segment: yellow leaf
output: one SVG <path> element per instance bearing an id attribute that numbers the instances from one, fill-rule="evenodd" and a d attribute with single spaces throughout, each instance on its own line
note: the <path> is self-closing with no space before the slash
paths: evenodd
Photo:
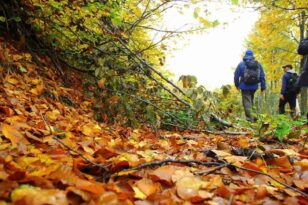
<path id="1" fill-rule="evenodd" d="M 198 195 L 198 192 L 201 187 L 203 183 L 200 179 L 194 176 L 187 176 L 180 179 L 180 180 L 176 182 L 176 187 L 177 193 L 182 199 L 187 200 L 188 200 Z"/>
<path id="2" fill-rule="evenodd" d="M 88 136 L 92 136 L 99 133 L 101 130 L 101 129 L 98 125 L 91 123 L 87 123 L 89 124 L 86 124 L 82 126 L 82 130 L 81 130 L 84 135 Z"/>
<path id="3" fill-rule="evenodd" d="M 298 162 L 296 162 L 296 164 L 304 168 L 308 168 L 308 159 L 304 159 Z"/>
<path id="4" fill-rule="evenodd" d="M 275 187 L 283 189 L 284 187 L 285 189 L 285 186 L 281 184 L 274 180 L 271 180 L 270 184 Z"/>
<path id="5" fill-rule="evenodd" d="M 125 171 L 122 171 L 117 174 L 117 176 L 126 176 L 131 174 L 137 172 L 137 170 L 129 170 Z"/>
<path id="6" fill-rule="evenodd" d="M 43 190 L 43 189 L 24 185 L 19 188 L 15 189 L 11 194 L 11 198 L 14 205 L 15 203 L 14 202 L 21 201 L 23 205 L 46 205 L 44 204 L 53 205 L 67 205 L 69 204 L 66 198 L 66 195 L 64 191 L 55 190 L 53 189 Z"/>
<path id="7" fill-rule="evenodd" d="M 30 90 L 31 93 L 35 95 L 39 95 L 42 94 L 42 93 L 44 89 L 44 85 L 42 81 L 41 81 L 35 85 L 37 86 L 33 88 Z"/>
<path id="8" fill-rule="evenodd" d="M 25 141 L 25 140 L 22 134 L 17 130 L 13 127 L 7 124 L 2 124 L 2 131 L 5 137 L 11 141 L 13 147 L 16 147 L 18 143 L 23 142 L 21 141 Z"/>
<path id="9" fill-rule="evenodd" d="M 5 79 L 5 80 L 11 84 L 15 85 L 18 84 L 19 81 L 11 76 L 9 75 L 7 75 Z"/>
<path id="10" fill-rule="evenodd" d="M 31 61 L 32 59 L 32 57 L 30 53 L 26 53 L 25 55 L 25 59 L 28 61 Z"/>
<path id="11" fill-rule="evenodd" d="M 142 199 L 143 200 L 147 198 L 147 197 L 138 187 L 134 186 L 132 186 L 133 189 L 135 194 L 134 197 L 138 199 Z"/>
<path id="12" fill-rule="evenodd" d="M 46 115 L 50 121 L 54 121 L 57 120 L 57 119 L 61 113 L 60 112 L 59 110 L 55 109 L 54 110 L 46 112 Z"/>
<path id="13" fill-rule="evenodd" d="M 156 193 L 159 189 L 159 187 L 157 183 L 153 183 L 152 180 L 145 178 L 142 179 L 136 182 L 136 185 L 140 191 L 142 191 L 147 197 L 151 195 Z"/>

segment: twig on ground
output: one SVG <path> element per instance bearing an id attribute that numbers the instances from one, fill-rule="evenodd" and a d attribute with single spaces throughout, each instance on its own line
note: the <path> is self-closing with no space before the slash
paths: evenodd
<path id="1" fill-rule="evenodd" d="M 133 167 L 125 169 L 120 170 L 114 173 L 110 173 L 109 176 L 105 176 L 105 178 L 107 178 L 116 177 L 119 172 L 123 171 L 127 171 L 140 170 L 149 167 L 160 166 L 164 165 L 168 163 L 176 163 L 189 165 L 194 164 L 196 164 L 204 166 L 221 166 L 221 163 L 215 162 L 205 162 L 197 160 L 188 160 L 170 159 L 166 159 L 164 160 L 154 161 L 146 163 L 144 163 L 135 167 Z M 226 166 L 225 163 L 224 166 Z"/>
<path id="2" fill-rule="evenodd" d="M 232 203 L 234 195 L 232 193 L 229 198 L 228 205 L 232 205 Z"/>
<path id="3" fill-rule="evenodd" d="M 228 163 L 224 163 L 226 164 L 222 164 L 218 166 L 213 168 L 214 169 L 208 170 L 204 170 L 193 172 L 193 174 L 205 176 L 215 172 L 218 170 L 220 170 L 220 169 L 229 165 Z"/>
<path id="4" fill-rule="evenodd" d="M 164 159 L 166 160 L 154 161 L 142 164 L 138 166 L 127 169 L 124 171 L 131 170 L 139 170 L 148 167 L 158 166 L 163 165 L 167 163 L 175 163 L 191 165 L 192 164 L 196 164 L 206 166 L 217 165 L 221 165 L 221 163 L 213 162 L 205 162 L 197 160 L 187 160 L 169 159 Z"/>
<path id="5" fill-rule="evenodd" d="M 244 167 L 242 167 L 230 164 L 232 166 L 239 169 L 247 171 L 252 172 L 266 176 L 270 178 L 280 184 L 284 186 L 289 189 L 290 189 L 298 193 L 299 193 L 305 197 L 308 198 L 308 194 L 307 194 L 304 192 L 283 182 L 280 181 L 271 175 L 270 174 L 259 171 Z"/>
<path id="6" fill-rule="evenodd" d="M 86 157 L 81 153 L 75 149 L 71 147 L 65 143 L 56 136 L 52 136 L 53 139 L 57 141 L 57 142 L 78 155 L 87 162 L 95 167 L 101 168 L 105 171 L 109 171 L 108 170 L 106 166 L 102 164 L 98 164 L 94 162 Z M 45 124 L 49 129 L 51 136 L 53 133 L 51 127 L 47 121 L 42 113 L 40 113 L 41 116 Z"/>
<path id="7" fill-rule="evenodd" d="M 222 135 L 245 135 L 249 133 L 246 132 L 240 132 L 224 131 L 214 131 L 202 129 L 199 129 L 187 128 L 183 126 L 177 125 L 171 123 L 167 123 L 163 122 L 161 123 L 163 124 L 179 128 L 190 131 L 195 132 L 201 132 L 209 134 Z"/>

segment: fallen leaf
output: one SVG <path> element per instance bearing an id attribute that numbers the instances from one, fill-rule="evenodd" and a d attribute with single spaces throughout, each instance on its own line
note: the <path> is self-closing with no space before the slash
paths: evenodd
<path id="1" fill-rule="evenodd" d="M 159 187 L 157 183 L 153 183 L 152 180 L 145 178 L 142 179 L 136 182 L 136 185 L 147 197 L 155 193 L 159 190 Z"/>
<path id="2" fill-rule="evenodd" d="M 288 156 L 285 155 L 285 156 L 280 157 L 272 159 L 270 159 L 268 160 L 268 164 L 273 165 L 280 167 L 281 167 L 288 170 L 292 170 L 293 168 L 289 160 Z"/>
<path id="3" fill-rule="evenodd" d="M 77 178 L 75 182 L 76 186 L 76 187 L 80 189 L 91 193 L 98 196 L 102 194 L 105 191 L 103 187 L 103 184 L 102 184 L 98 182 L 93 182 L 85 180 L 78 178 Z"/>
<path id="4" fill-rule="evenodd" d="M 23 185 L 16 189 L 12 192 L 11 197 L 13 204 L 34 205 L 47 205 L 45 204 L 52 205 L 67 205 L 69 204 L 66 198 L 65 192 L 60 190 L 50 189 L 46 190 L 35 187 L 32 187 L 27 185 Z"/>
<path id="5" fill-rule="evenodd" d="M 247 161 L 248 162 L 245 162 L 242 166 L 249 169 L 254 170 L 258 172 L 262 172 L 262 170 L 255 164 L 251 162 Z M 255 174 L 259 174 L 258 173 L 251 171 L 247 171 L 248 174 L 252 176 L 257 175 Z"/>
<path id="6" fill-rule="evenodd" d="M 201 187 L 203 183 L 202 180 L 194 176 L 187 176 L 182 178 L 176 182 L 176 188 L 178 196 L 185 200 L 188 200 L 198 195 L 198 192 Z"/>
<path id="7" fill-rule="evenodd" d="M 134 197 L 138 199 L 142 199 L 143 200 L 147 198 L 147 195 L 142 192 L 138 187 L 134 186 L 132 186 L 133 189 L 135 194 Z"/>
<path id="8" fill-rule="evenodd" d="M 104 79 L 102 79 L 98 81 L 98 86 L 99 88 L 103 88 L 105 84 L 106 80 Z"/>
<path id="9" fill-rule="evenodd" d="M 218 187 L 215 192 L 217 195 L 222 197 L 225 198 L 229 199 L 231 195 L 231 193 L 230 189 L 223 185 L 223 186 Z"/>
<path id="10" fill-rule="evenodd" d="M 308 188 L 308 180 L 293 180 L 293 182 L 299 189 L 304 190 L 307 188 Z"/>
<path id="11" fill-rule="evenodd" d="M 172 184 L 172 176 L 178 168 L 177 166 L 167 165 L 160 167 L 153 171 L 150 175 L 154 182 L 155 181 L 159 181 L 171 186 Z"/>
<path id="12" fill-rule="evenodd" d="M 13 147 L 17 147 L 17 144 L 20 143 L 24 143 L 29 144 L 29 143 L 19 131 L 12 126 L 8 125 L 9 124 L 2 123 L 2 131 L 5 137 L 11 141 Z"/>

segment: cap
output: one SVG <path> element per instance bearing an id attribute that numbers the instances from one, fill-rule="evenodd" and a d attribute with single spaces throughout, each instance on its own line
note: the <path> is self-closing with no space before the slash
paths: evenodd
<path id="1" fill-rule="evenodd" d="M 285 64 L 287 65 L 282 66 L 282 68 L 286 68 L 287 67 L 291 69 L 294 67 L 290 64 Z"/>

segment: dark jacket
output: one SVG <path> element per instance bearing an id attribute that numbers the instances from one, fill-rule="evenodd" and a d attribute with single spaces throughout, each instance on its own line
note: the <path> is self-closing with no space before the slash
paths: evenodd
<path id="1" fill-rule="evenodd" d="M 297 73 L 293 70 L 290 70 L 288 71 L 283 75 L 282 79 L 282 83 L 281 92 L 279 92 L 283 95 L 284 95 L 288 92 L 287 88 L 287 84 L 289 80 L 294 73 Z"/>
<path id="2" fill-rule="evenodd" d="M 246 66 L 244 62 L 251 59 L 255 59 L 254 58 L 253 56 L 245 55 L 242 62 L 237 66 L 234 76 L 234 82 L 235 86 L 242 90 L 246 90 L 255 91 L 258 89 L 258 83 L 254 84 L 247 84 L 242 81 L 244 74 L 244 70 Z M 266 87 L 265 82 L 265 75 L 262 67 L 260 64 L 260 74 L 261 90 L 265 90 Z"/>
<path id="3" fill-rule="evenodd" d="M 306 86 L 308 86 L 308 38 L 306 38 L 299 43 L 298 50 L 297 49 L 298 54 L 303 55 L 304 59 L 304 62 L 302 71 L 297 82 L 297 86 L 301 87 Z"/>

